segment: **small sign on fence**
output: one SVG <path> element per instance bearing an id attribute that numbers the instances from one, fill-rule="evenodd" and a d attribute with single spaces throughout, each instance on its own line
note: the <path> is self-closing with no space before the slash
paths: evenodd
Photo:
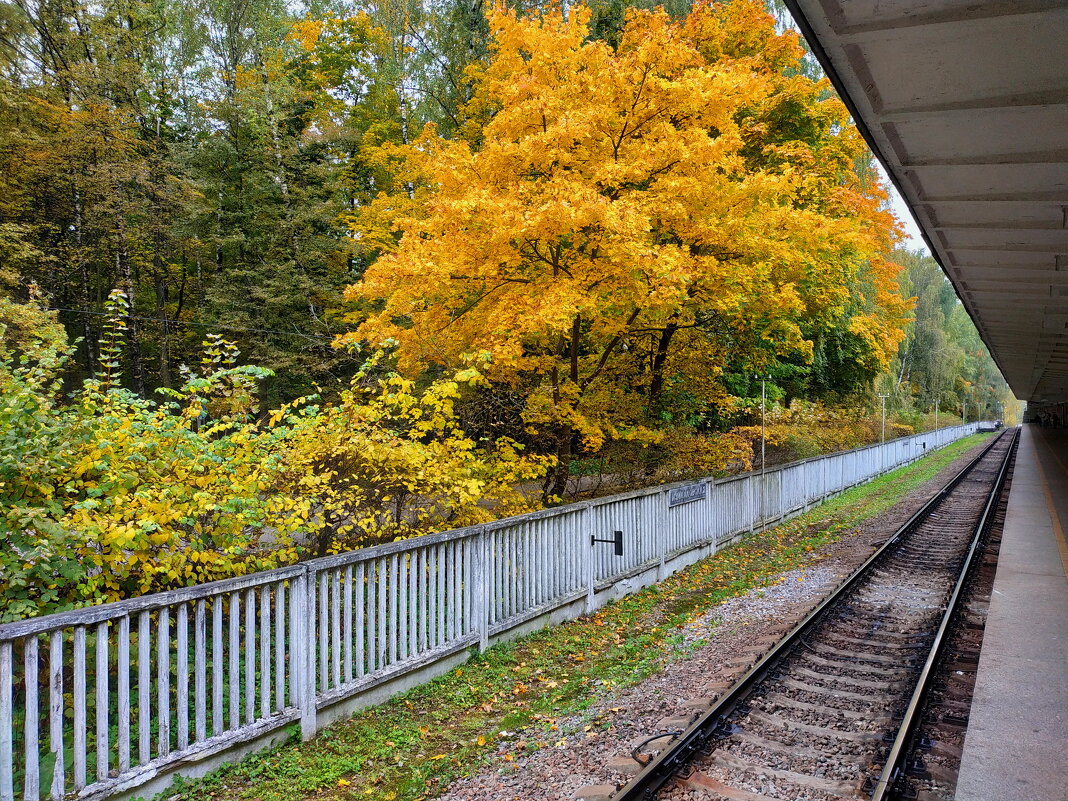
<path id="1" fill-rule="evenodd" d="M 668 497 L 668 508 L 695 501 L 707 499 L 708 493 L 708 484 L 703 481 L 669 490 Z"/>

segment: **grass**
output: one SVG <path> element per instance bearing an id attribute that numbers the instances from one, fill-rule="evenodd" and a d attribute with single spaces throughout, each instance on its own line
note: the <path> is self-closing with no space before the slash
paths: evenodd
<path id="1" fill-rule="evenodd" d="M 661 583 L 610 604 L 594 614 L 487 650 L 451 672 L 326 729 L 310 742 L 300 743 L 295 731 L 290 741 L 272 750 L 257 753 L 193 782 L 182 781 L 164 795 L 177 801 L 214 798 L 223 801 L 296 801 L 300 799 L 377 799 L 381 801 L 419 801 L 435 797 L 454 780 L 479 770 L 492 759 L 504 769 L 522 752 L 563 746 L 566 733 L 597 730 L 610 724 L 591 710 L 615 689 L 636 683 L 685 655 L 678 629 L 723 600 L 775 582 L 783 572 L 817 561 L 819 548 L 844 536 L 858 524 L 886 510 L 966 450 L 988 438 L 974 434 L 919 461 L 849 491 L 807 513 L 743 541 L 681 571 Z"/>

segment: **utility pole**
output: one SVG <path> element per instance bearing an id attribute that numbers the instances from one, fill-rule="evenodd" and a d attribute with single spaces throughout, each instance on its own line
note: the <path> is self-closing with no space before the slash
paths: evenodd
<path id="1" fill-rule="evenodd" d="M 886 398 L 889 397 L 890 393 L 877 393 L 881 401 L 881 416 L 882 420 L 881 425 L 881 441 L 885 444 L 885 428 L 886 406 Z"/>
<path id="2" fill-rule="evenodd" d="M 940 399 L 936 399 L 935 404 L 935 423 L 934 427 L 936 431 L 938 428 L 938 423 L 939 407 Z"/>
<path id="3" fill-rule="evenodd" d="M 766 401 L 766 382 L 770 377 L 766 375 L 755 376 L 761 381 L 761 460 L 760 465 L 761 483 L 761 505 L 760 509 L 761 531 L 765 529 L 764 522 L 764 514 L 766 502 L 766 474 L 765 470 L 766 462 L 765 453 L 766 431 L 765 417 Z"/>
<path id="4" fill-rule="evenodd" d="M 765 473 L 765 441 L 766 437 L 765 418 L 766 394 L 766 376 L 760 376 L 761 386 L 761 467 L 762 483 Z"/>

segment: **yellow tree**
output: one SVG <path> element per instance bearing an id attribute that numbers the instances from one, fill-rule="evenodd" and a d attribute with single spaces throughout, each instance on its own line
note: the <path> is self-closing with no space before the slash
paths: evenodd
<path id="1" fill-rule="evenodd" d="M 726 340 L 758 342 L 769 355 L 810 350 L 799 324 L 815 316 L 843 315 L 856 271 L 889 245 L 892 219 L 878 212 L 879 197 L 862 191 L 851 166 L 862 146 L 839 100 L 796 70 L 802 54 L 794 34 L 776 35 L 772 17 L 754 0 L 737 0 L 724 6 L 700 5 L 681 23 L 661 11 L 630 11 L 617 48 L 588 38 L 589 11 L 576 6 L 567 19 L 553 10 L 527 20 L 498 7 L 489 14 L 493 39 L 491 59 L 477 78 L 474 102 L 489 121 L 464 139 L 444 140 L 429 126 L 412 146 L 381 148 L 378 157 L 397 166 L 397 192 L 383 194 L 351 222 L 358 239 L 382 255 L 347 296 L 368 301 L 369 317 L 349 338 L 396 341 L 401 368 L 415 372 L 432 365 L 454 365 L 474 352 L 486 355 L 486 376 L 527 390 L 526 422 L 551 436 L 559 465 L 545 487 L 547 497 L 562 493 L 570 461 L 579 449 L 596 450 L 608 439 L 652 440 L 666 370 L 691 382 L 697 393 L 712 398 L 723 392 L 712 379 L 725 362 Z M 792 136 L 784 116 L 805 119 L 806 131 Z"/>

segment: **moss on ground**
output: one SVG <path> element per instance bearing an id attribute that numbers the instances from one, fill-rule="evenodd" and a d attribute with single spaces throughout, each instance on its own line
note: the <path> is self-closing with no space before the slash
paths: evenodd
<path id="1" fill-rule="evenodd" d="M 560 737 L 558 720 L 582 715 L 589 731 L 609 725 L 588 711 L 613 689 L 635 684 L 680 656 L 678 628 L 723 600 L 775 582 L 780 574 L 818 559 L 817 550 L 892 506 L 964 452 L 988 437 L 976 434 L 848 492 L 784 524 L 753 535 L 681 571 L 661 583 L 610 604 L 594 614 L 492 648 L 445 675 L 325 729 L 313 741 L 301 744 L 295 727 L 289 742 L 271 750 L 257 753 L 198 780 L 181 783 L 164 794 L 175 801 L 198 801 L 209 798 L 237 801 L 296 801 L 300 799 L 379 799 L 383 801 L 418 801 L 435 797 L 455 779 L 479 770 L 487 759 L 506 746 L 505 762 L 526 750 L 555 747 Z"/>

